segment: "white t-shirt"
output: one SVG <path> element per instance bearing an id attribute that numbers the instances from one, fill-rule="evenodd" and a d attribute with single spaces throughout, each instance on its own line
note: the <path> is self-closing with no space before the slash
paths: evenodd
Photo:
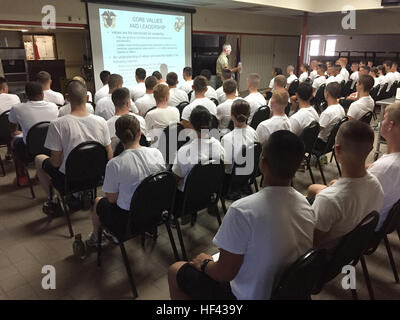
<path id="1" fill-rule="evenodd" d="M 312 86 L 315 90 L 315 91 L 319 91 L 317 90 L 319 89 L 321 85 L 325 84 L 327 80 L 325 76 L 317 76 L 314 80 Z"/>
<path id="2" fill-rule="evenodd" d="M 229 99 L 217 106 L 217 118 L 219 121 L 219 129 L 227 129 L 231 120 L 231 108 L 234 101 L 238 100 L 238 98 L 234 98 L 236 99 Z"/>
<path id="3" fill-rule="evenodd" d="M 258 142 L 257 132 L 250 126 L 246 126 L 246 128 L 236 128 L 222 137 L 221 141 L 224 151 L 224 162 L 226 169 L 226 173 L 231 173 L 234 161 L 239 164 L 243 164 L 242 149 L 243 144 L 247 147 L 252 145 L 256 142 Z M 250 161 L 245 163 L 253 163 L 258 165 L 258 159 L 252 159 L 255 161 Z M 249 168 L 248 174 L 252 173 L 254 168 Z"/>
<path id="4" fill-rule="evenodd" d="M 251 93 L 246 97 L 243 99 L 245 100 L 249 103 L 250 107 L 250 115 L 248 121 L 249 125 L 250 124 L 255 113 L 260 107 L 267 105 L 267 103 L 265 97 L 259 92 L 255 93 Z"/>
<path id="5" fill-rule="evenodd" d="M 350 80 L 354 81 L 353 82 L 351 88 L 352 89 L 354 88 L 359 78 L 359 72 L 357 71 L 355 72 L 353 72 L 350 76 Z"/>
<path id="6" fill-rule="evenodd" d="M 237 275 L 230 283 L 234 296 L 240 300 L 265 300 L 270 298 L 273 287 L 285 269 L 313 246 L 313 235 L 315 223 L 315 216 L 313 211 L 304 196 L 291 187 L 267 187 L 256 193 L 234 202 L 230 207 L 213 241 L 216 246 L 231 253 L 244 256 L 243 262 Z"/>
<path id="7" fill-rule="evenodd" d="M 219 104 L 221 104 L 227 100 L 227 98 L 225 92 L 223 90 L 223 86 L 222 86 L 220 87 L 219 87 L 216 91 L 218 99 Z M 236 95 L 234 96 L 239 97 L 239 94 L 237 90 L 236 91 Z"/>
<path id="8" fill-rule="evenodd" d="M 20 99 L 17 95 L 13 94 L 4 93 L 0 94 L 0 115 L 7 111 L 8 111 L 12 108 L 11 107 L 17 104 L 21 103 Z"/>
<path id="9" fill-rule="evenodd" d="M 109 87 L 107 83 L 106 85 L 105 85 L 95 93 L 94 103 L 97 104 L 100 99 L 107 96 L 109 93 Z"/>
<path id="10" fill-rule="evenodd" d="M 342 68 L 340 72 L 340 74 L 341 74 L 343 78 L 346 82 L 349 81 L 349 77 L 350 77 L 348 70 L 346 68 Z"/>
<path id="11" fill-rule="evenodd" d="M 65 165 L 69 154 L 75 147 L 84 142 L 91 141 L 95 141 L 100 143 L 105 146 L 109 146 L 111 142 L 109 132 L 106 121 L 102 118 L 98 116 L 90 114 L 90 115 L 83 117 L 79 117 L 69 114 L 52 121 L 48 130 L 45 146 L 48 150 L 63 152 L 63 162 L 59 169 L 60 172 L 65 174 Z"/>
<path id="12" fill-rule="evenodd" d="M 345 80 L 342 74 L 340 72 L 339 74 L 335 76 L 335 81 L 339 83 L 340 84 Z"/>
<path id="13" fill-rule="evenodd" d="M 299 80 L 300 84 L 301 83 L 306 81 L 309 76 L 308 72 L 304 72 L 300 75 Z"/>
<path id="14" fill-rule="evenodd" d="M 132 100 L 136 102 L 137 100 L 145 95 L 146 91 L 146 87 L 144 82 L 141 82 L 137 84 L 130 90 L 131 98 Z"/>
<path id="15" fill-rule="evenodd" d="M 189 80 L 191 81 L 185 81 L 180 88 L 180 89 L 184 91 L 188 94 L 193 90 L 193 80 Z"/>
<path id="16" fill-rule="evenodd" d="M 216 91 L 213 87 L 209 86 L 206 87 L 208 88 L 205 94 L 205 97 L 210 99 L 213 98 L 217 100 L 218 100 L 218 97 Z M 193 102 L 195 100 L 195 96 L 194 91 L 191 96 L 191 98 L 190 102 Z"/>
<path id="17" fill-rule="evenodd" d="M 59 109 L 59 117 L 61 117 L 63 116 L 71 113 L 71 105 L 68 101 L 68 103 L 64 105 L 64 106 Z M 94 114 L 94 110 L 92 105 L 90 103 L 86 103 L 86 111 L 91 114 Z"/>
<path id="18" fill-rule="evenodd" d="M 113 151 L 114 151 L 120 140 L 119 139 L 116 135 L 116 131 L 115 124 L 117 120 L 122 116 L 119 115 L 115 115 L 108 120 L 107 119 L 107 124 L 109 131 L 111 142 L 112 147 Z M 145 122 L 144 118 L 139 115 L 134 114 L 130 112 L 130 115 L 135 116 L 139 122 L 140 123 L 140 127 L 143 135 L 147 137 L 146 123 Z"/>
<path id="19" fill-rule="evenodd" d="M 106 169 L 104 183 L 102 188 L 103 192 L 110 193 L 118 193 L 117 204 L 120 208 L 129 211 L 132 198 L 133 195 L 140 183 L 146 178 L 151 175 L 165 170 L 165 162 L 161 153 L 158 149 L 152 148 L 141 147 L 137 149 L 129 149 L 122 152 L 119 156 L 112 159 L 108 162 Z"/>
<path id="20" fill-rule="evenodd" d="M 169 106 L 174 107 L 178 106 L 181 102 L 189 102 L 189 100 L 188 96 L 186 92 L 180 89 L 176 88 L 170 88 L 169 93 L 170 93 L 170 97 L 168 103 Z"/>
<path id="21" fill-rule="evenodd" d="M 330 83 L 334 82 L 338 82 L 336 77 L 334 76 L 330 76 L 329 78 L 328 76 L 328 80 L 327 78 L 325 84 L 328 85 Z"/>
<path id="22" fill-rule="evenodd" d="M 396 81 L 400 82 L 400 74 L 397 70 L 395 73 L 394 71 L 394 75 L 395 81 Z"/>
<path id="23" fill-rule="evenodd" d="M 377 77 L 375 77 L 374 80 L 374 88 L 379 85 L 380 85 L 380 79 Z"/>
<path id="24" fill-rule="evenodd" d="M 379 81 L 379 84 L 382 86 L 386 84 L 387 82 L 387 80 L 385 76 L 383 75 L 382 75 L 378 77 Z"/>
<path id="25" fill-rule="evenodd" d="M 60 93 L 50 89 L 48 90 L 43 90 L 44 98 L 43 100 L 49 102 L 57 104 L 55 105 L 63 106 L 65 102 L 63 95 Z"/>
<path id="26" fill-rule="evenodd" d="M 147 111 L 156 106 L 156 101 L 153 94 L 152 93 L 150 94 L 146 93 L 143 97 L 139 98 L 135 103 L 140 115 L 143 116 L 145 115 Z"/>
<path id="27" fill-rule="evenodd" d="M 108 94 L 107 96 L 99 100 L 96 106 L 95 113 L 96 115 L 100 116 L 106 120 L 110 119 L 111 117 L 115 115 L 115 108 L 114 104 L 112 100 L 112 94 Z M 138 113 L 136 106 L 132 100 L 130 111 L 134 113 Z"/>
<path id="28" fill-rule="evenodd" d="M 182 119 L 185 120 L 190 121 L 190 117 L 191 113 L 196 107 L 200 105 L 205 107 L 212 115 L 217 116 L 217 108 L 213 101 L 212 102 L 209 98 L 205 97 L 206 98 L 200 98 L 196 99 L 184 108 L 182 114 Z"/>
<path id="29" fill-rule="evenodd" d="M 296 75 L 293 74 L 291 75 L 287 78 L 287 84 L 289 87 L 291 83 L 297 79 L 298 79 Z"/>
<path id="30" fill-rule="evenodd" d="M 55 120 L 58 116 L 58 108 L 56 104 L 48 102 L 43 100 L 41 101 L 29 101 L 25 103 L 21 103 L 13 106 L 10 111 L 9 116 L 9 122 L 15 124 L 19 124 L 23 133 L 23 140 L 26 144 L 26 138 L 29 131 L 34 125 L 40 122 L 47 121 L 51 121 Z"/>
<path id="31" fill-rule="evenodd" d="M 271 118 L 260 123 L 257 128 L 256 130 L 259 140 L 260 143 L 263 144 L 268 140 L 271 134 L 277 131 L 282 130 L 286 130 L 291 131 L 291 123 L 289 118 L 285 115 L 283 116 L 274 116 Z"/>
<path id="32" fill-rule="evenodd" d="M 93 100 L 92 93 L 89 91 L 87 91 L 88 102 L 93 102 Z"/>
<path id="33" fill-rule="evenodd" d="M 317 70 L 313 70 L 310 74 L 310 77 L 313 82 L 314 80 L 318 75 L 318 74 Z"/>
<path id="34" fill-rule="evenodd" d="M 366 216 L 374 210 L 380 212 L 383 204 L 383 190 L 377 178 L 368 172 L 363 178 L 341 178 L 332 185 L 321 191 L 316 197 L 312 207 L 313 207 L 316 217 L 316 229 L 328 234 L 324 238 L 324 242 L 329 243 L 341 237 L 354 229 L 362 220 Z"/>
<path id="35" fill-rule="evenodd" d="M 146 127 L 148 131 L 152 130 L 153 129 L 163 129 L 170 125 L 172 123 L 176 123 L 180 121 L 180 114 L 178 109 L 174 107 L 168 107 L 166 108 L 157 108 L 147 113 L 146 118 L 145 116 Z"/>
<path id="36" fill-rule="evenodd" d="M 395 76 L 393 72 L 388 72 L 385 77 L 386 77 L 386 81 L 388 84 L 387 92 L 388 91 L 389 91 L 393 83 L 396 81 Z"/>
<path id="37" fill-rule="evenodd" d="M 294 114 L 290 117 L 290 120 L 292 132 L 299 136 L 300 136 L 304 129 L 305 128 L 311 124 L 311 122 L 315 121 L 319 122 L 319 118 L 318 114 L 315 109 L 311 106 L 307 108 L 301 108 Z"/>
<path id="38" fill-rule="evenodd" d="M 273 89 L 274 87 L 274 79 L 273 77 L 270 81 L 269 86 L 270 89 Z"/>
<path id="39" fill-rule="evenodd" d="M 378 179 L 383 189 L 384 195 L 383 207 L 381 211 L 380 220 L 378 225 L 378 229 L 381 227 L 387 216 L 389 212 L 395 203 L 400 200 L 400 153 L 393 153 L 391 154 L 385 154 L 378 160 L 370 166 L 368 171 Z"/>
<path id="40" fill-rule="evenodd" d="M 375 103 L 371 96 L 366 96 L 368 97 L 363 97 L 352 103 L 349 108 L 347 115 L 356 120 L 360 120 L 366 113 L 370 111 L 373 112 L 375 104 Z"/>
<path id="41" fill-rule="evenodd" d="M 343 108 L 340 104 L 337 104 L 329 106 L 321 113 L 319 122 L 321 129 L 319 134 L 319 138 L 325 142 L 327 142 L 330 134 L 333 128 L 338 121 L 345 117 L 345 112 Z"/>
<path id="42" fill-rule="evenodd" d="M 203 138 L 199 139 L 197 138 L 186 144 L 179 149 L 173 163 L 172 172 L 183 179 L 179 181 L 178 186 L 178 190 L 184 191 L 184 187 L 186 182 L 187 177 L 194 166 L 200 163 L 205 164 L 209 163 L 209 159 L 214 160 L 218 163 L 223 160 L 224 154 L 224 150 L 220 142 L 213 137 L 209 138 Z"/>

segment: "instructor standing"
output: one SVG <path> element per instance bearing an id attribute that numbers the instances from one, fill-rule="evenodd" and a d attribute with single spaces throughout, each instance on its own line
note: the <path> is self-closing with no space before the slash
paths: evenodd
<path id="1" fill-rule="evenodd" d="M 229 69 L 233 73 L 237 73 L 235 72 L 241 71 L 241 66 L 230 69 L 229 64 L 228 57 L 231 53 L 232 49 L 230 44 L 224 44 L 223 46 L 223 50 L 219 57 L 217 61 L 216 68 L 217 79 L 216 80 L 216 88 L 219 88 L 222 84 L 221 74 L 223 69 Z"/>

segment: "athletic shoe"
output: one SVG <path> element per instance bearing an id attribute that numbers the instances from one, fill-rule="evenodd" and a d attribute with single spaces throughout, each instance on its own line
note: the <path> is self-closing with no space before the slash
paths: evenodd
<path id="1" fill-rule="evenodd" d="M 93 232 L 91 232 L 88 237 L 86 241 L 85 242 L 88 247 L 96 247 L 97 249 L 97 242 L 98 244 L 97 237 L 96 238 Z M 101 246 L 102 248 L 107 246 L 109 243 L 109 242 L 104 235 L 104 232 L 102 235 Z"/>
<path id="2" fill-rule="evenodd" d="M 59 217 L 64 215 L 64 214 L 59 201 L 58 198 L 54 198 L 52 202 L 52 200 L 48 200 L 43 204 L 42 211 L 47 215 L 50 217 Z"/>
<path id="3" fill-rule="evenodd" d="M 24 176 L 25 177 L 20 177 L 18 180 L 18 184 L 17 181 L 17 177 L 14 178 L 13 183 L 14 185 L 18 185 L 23 187 L 24 186 L 28 186 L 29 184 L 29 182 L 28 177 Z"/>
<path id="4" fill-rule="evenodd" d="M 104 229 L 103 233 L 107 239 L 111 240 L 113 243 L 118 245 L 119 244 L 119 240 L 113 235 L 105 230 Z"/>

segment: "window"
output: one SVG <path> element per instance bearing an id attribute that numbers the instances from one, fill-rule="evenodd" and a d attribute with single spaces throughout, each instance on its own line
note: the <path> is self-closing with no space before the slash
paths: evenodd
<path id="1" fill-rule="evenodd" d="M 336 43 L 336 39 L 330 39 L 326 41 L 325 56 L 333 56 L 335 55 Z"/>
<path id="2" fill-rule="evenodd" d="M 311 40 L 310 45 L 310 51 L 309 55 L 312 56 L 319 56 L 319 54 L 320 40 L 318 39 L 313 39 L 315 40 Z"/>

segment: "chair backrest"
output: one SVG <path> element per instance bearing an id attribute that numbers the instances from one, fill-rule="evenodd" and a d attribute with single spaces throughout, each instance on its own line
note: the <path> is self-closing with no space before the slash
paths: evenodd
<path id="1" fill-rule="evenodd" d="M 214 98 L 210 98 L 211 102 L 212 100 L 217 107 L 219 105 L 219 101 L 218 100 Z"/>
<path id="2" fill-rule="evenodd" d="M 255 179 L 256 175 L 258 171 L 259 160 L 262 152 L 262 145 L 257 142 L 249 146 L 244 145 L 242 146 L 241 159 L 245 162 L 241 163 L 234 161 L 233 165 L 232 174 L 232 181 L 237 185 L 244 185 L 249 182 L 249 179 Z M 236 160 L 240 159 L 235 159 Z"/>
<path id="3" fill-rule="evenodd" d="M 381 88 L 378 94 L 377 100 L 381 100 L 385 99 L 388 86 L 388 83 L 385 83 Z"/>
<path id="4" fill-rule="evenodd" d="M 264 121 L 270 118 L 270 108 L 267 106 L 263 106 L 259 108 L 258 109 L 254 114 L 250 125 L 253 129 L 255 129 L 256 130 L 259 124 Z"/>
<path id="5" fill-rule="evenodd" d="M 330 135 L 329 135 L 324 153 L 324 154 L 328 153 L 332 151 L 335 144 L 335 142 L 336 136 L 339 130 L 340 126 L 344 123 L 349 120 L 346 116 L 336 123 L 336 124 L 331 131 Z"/>
<path id="6" fill-rule="evenodd" d="M 189 101 L 191 101 L 191 98 L 194 92 L 192 89 L 188 94 Z"/>
<path id="7" fill-rule="evenodd" d="M 183 109 L 188 105 L 189 105 L 189 102 L 185 101 L 184 101 L 180 103 L 175 107 L 179 110 L 180 116 L 182 116 Z"/>
<path id="8" fill-rule="evenodd" d="M 295 95 L 298 89 L 299 85 L 299 80 L 297 79 L 293 81 L 290 85 L 288 89 L 289 95 L 291 96 Z"/>
<path id="9" fill-rule="evenodd" d="M 326 84 L 322 84 L 318 89 L 315 95 L 314 102 L 314 108 L 320 113 L 322 112 L 320 107 L 321 107 L 322 102 L 325 101 L 325 97 L 324 94 L 326 86 Z"/>
<path id="10" fill-rule="evenodd" d="M 322 289 L 323 284 L 331 280 L 341 273 L 343 266 L 350 265 L 356 265 L 359 259 L 369 245 L 369 241 L 373 237 L 375 229 L 379 220 L 379 213 L 375 211 L 366 216 L 352 231 L 342 237 L 337 245 L 328 252 L 328 259 L 324 269 L 320 284 L 318 285 L 318 289 Z"/>
<path id="11" fill-rule="evenodd" d="M 124 147 L 121 141 L 117 144 L 117 145 L 114 152 L 114 157 L 118 156 L 124 151 Z M 144 147 L 149 147 L 150 145 L 150 144 L 147 139 L 145 135 L 142 134 L 140 138 L 139 144 Z"/>
<path id="12" fill-rule="evenodd" d="M 29 129 L 26 140 L 27 149 L 29 154 L 33 157 L 37 155 L 42 154 L 50 155 L 50 150 L 44 147 L 45 142 L 50 122 L 39 122 Z"/>
<path id="13" fill-rule="evenodd" d="M 146 112 L 143 117 L 144 118 L 145 118 L 147 114 L 151 111 L 156 109 L 158 107 L 156 106 L 153 107 L 146 111 Z"/>
<path id="14" fill-rule="evenodd" d="M 365 114 L 364 113 L 363 117 L 359 120 L 369 125 L 371 122 L 373 116 L 373 112 L 370 111 Z"/>
<path id="15" fill-rule="evenodd" d="M 342 90 L 342 96 L 345 97 L 346 97 L 351 94 L 351 90 L 353 83 L 353 79 L 352 81 L 351 79 L 347 81 L 344 86 Z"/>
<path id="16" fill-rule="evenodd" d="M 190 136 L 186 136 L 185 140 L 180 140 L 179 137 L 180 133 L 185 129 L 180 123 L 173 123 L 164 129 L 163 133 L 160 137 L 158 145 L 158 148 L 161 152 L 167 164 L 174 160 L 176 154 L 179 149 L 190 140 Z"/>
<path id="17" fill-rule="evenodd" d="M 373 88 L 370 93 L 370 95 L 374 101 L 377 101 L 378 99 L 378 95 L 381 88 L 381 85 L 379 84 Z"/>
<path id="18" fill-rule="evenodd" d="M 171 172 L 164 171 L 149 176 L 140 183 L 132 197 L 130 208 L 130 220 L 128 226 L 130 228 L 129 233 L 134 234 L 144 233 L 160 222 L 163 212 L 171 210 L 174 202 L 176 187 L 176 181 Z M 154 195 L 156 195 L 156 201 L 154 201 Z"/>
<path id="19" fill-rule="evenodd" d="M 229 124 L 228 125 L 228 129 L 231 131 L 235 130 L 234 129 L 234 124 L 233 120 L 230 120 Z"/>
<path id="20" fill-rule="evenodd" d="M 271 300 L 309 300 L 314 289 L 318 283 L 323 272 L 323 268 L 326 263 L 327 255 L 327 249 L 311 249 L 299 258 L 284 271 L 278 283 L 273 290 L 271 296 Z"/>
<path id="21" fill-rule="evenodd" d="M 288 103 L 286 107 L 285 108 L 285 114 L 289 117 L 291 109 L 291 105 L 292 107 L 291 103 Z"/>
<path id="22" fill-rule="evenodd" d="M 206 208 L 212 203 L 217 203 L 221 192 L 225 174 L 224 165 L 223 163 L 216 163 L 212 161 L 208 164 L 196 164 L 191 170 L 186 180 L 184 192 L 184 199 L 183 210 L 189 208 L 196 211 Z"/>
<path id="23" fill-rule="evenodd" d="M 396 94 L 396 93 L 398 86 L 398 81 L 395 81 L 390 88 L 388 94 L 388 98 L 394 97 Z"/>
<path id="24" fill-rule="evenodd" d="M 395 203 L 389 212 L 381 227 L 374 235 L 369 244 L 369 247 L 366 249 L 365 254 L 372 254 L 376 250 L 383 238 L 385 236 L 395 231 L 400 225 L 400 200 L 396 203 Z"/>
<path id="25" fill-rule="evenodd" d="M 314 120 L 311 124 L 304 129 L 300 137 L 302 140 L 304 144 L 306 153 L 311 154 L 312 151 L 317 140 L 320 130 L 320 126 L 318 122 Z"/>
<path id="26" fill-rule="evenodd" d="M 8 115 L 9 117 L 9 111 L 4 111 L 0 116 L 0 145 L 4 145 L 8 144 L 11 140 L 11 136 L 9 126 Z"/>
<path id="27" fill-rule="evenodd" d="M 87 190 L 97 187 L 104 175 L 106 166 L 108 160 L 107 155 L 107 151 L 103 145 L 94 141 L 90 141 L 79 144 L 71 151 L 66 161 L 66 184 L 65 188 L 66 192 L 75 192 Z"/>

